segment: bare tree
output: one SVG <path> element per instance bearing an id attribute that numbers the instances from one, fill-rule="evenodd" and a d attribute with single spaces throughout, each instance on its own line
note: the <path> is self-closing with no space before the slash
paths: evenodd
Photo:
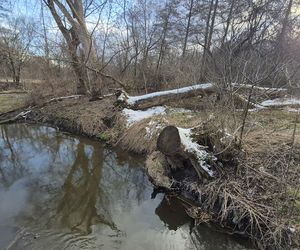
<path id="1" fill-rule="evenodd" d="M 85 18 L 85 11 L 82 0 L 67 0 L 65 4 L 58 0 L 43 0 L 48 7 L 59 29 L 63 35 L 66 41 L 74 70 L 78 80 L 77 87 L 77 94 L 84 94 L 88 91 L 92 96 L 96 96 L 101 89 L 102 80 L 98 75 L 95 70 L 97 67 L 97 56 L 93 40 L 87 26 Z"/>
<path id="2" fill-rule="evenodd" d="M 8 28 L 1 27 L 0 32 L 0 49 L 5 61 L 8 68 L 10 72 L 14 82 L 19 86 L 21 76 L 21 72 L 23 67 L 25 63 L 30 57 L 30 47 L 34 38 L 33 31 L 34 33 L 34 24 L 28 21 L 24 18 L 16 18 L 14 19 L 8 19 Z"/>

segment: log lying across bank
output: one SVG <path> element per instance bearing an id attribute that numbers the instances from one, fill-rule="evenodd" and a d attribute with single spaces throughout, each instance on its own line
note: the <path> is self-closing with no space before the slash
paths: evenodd
<path id="1" fill-rule="evenodd" d="M 210 82 L 206 84 L 200 84 L 181 88 L 170 90 L 156 92 L 144 95 L 138 96 L 130 96 L 124 92 L 119 92 L 118 100 L 125 103 L 127 107 L 135 110 L 142 109 L 146 109 L 155 106 L 162 105 L 169 101 L 175 100 L 202 95 L 206 95 L 211 94 L 216 92 L 216 86 Z"/>
<path id="2" fill-rule="evenodd" d="M 213 161 L 213 157 L 212 157 L 198 144 L 192 141 L 190 137 L 192 133 L 191 129 L 179 129 L 173 126 L 166 126 L 161 132 L 157 140 L 157 149 L 163 154 L 164 154 L 170 167 L 172 171 L 183 170 L 187 168 L 191 168 L 195 170 L 200 181 L 204 179 L 208 179 L 214 177 L 214 172 L 212 168 L 208 162 Z"/>
<path id="3" fill-rule="evenodd" d="M 131 96 L 122 90 L 118 91 L 117 96 L 119 102 L 123 103 L 123 106 L 135 110 L 141 110 L 149 108 L 155 106 L 163 105 L 171 101 L 183 99 L 197 96 L 201 96 L 214 94 L 218 94 L 220 88 L 216 84 L 210 83 L 204 84 L 199 84 L 181 88 L 163 91 L 153 92 L 153 93 L 137 96 Z M 268 104 L 271 100 L 266 100 L 269 102 L 257 103 L 250 100 L 237 92 L 244 90 L 248 91 L 250 89 L 261 96 L 263 96 L 268 99 L 283 98 L 287 93 L 287 89 L 279 88 L 271 88 L 248 85 L 249 84 L 232 84 L 233 96 L 237 104 L 242 104 L 243 106 L 247 106 L 251 109 L 261 109 L 272 106 Z M 286 101 L 280 106 L 291 106 L 291 102 Z M 294 100 L 294 98 L 286 98 L 289 99 Z M 272 107 L 276 107 L 273 104 Z"/>
<path id="4" fill-rule="evenodd" d="M 253 181 L 259 182 L 262 177 L 259 173 L 250 171 L 252 170 L 242 165 L 237 165 L 232 161 L 226 161 L 226 156 L 219 153 L 229 151 L 231 159 L 237 156 L 238 152 L 235 149 L 235 144 L 231 136 L 221 131 L 209 131 L 209 134 L 205 133 L 205 129 L 200 127 L 189 129 L 177 128 L 173 126 L 167 126 L 161 132 L 157 140 L 157 150 L 147 157 L 146 166 L 147 171 L 154 185 L 164 190 L 168 194 L 175 195 L 186 204 L 187 213 L 195 220 L 195 224 L 211 221 L 236 233 L 249 237 L 255 242 L 260 249 L 287 249 L 290 245 L 292 235 L 290 229 L 284 225 L 280 224 L 276 219 L 277 214 L 269 203 L 270 201 L 259 196 L 251 195 L 249 188 L 249 184 L 244 176 L 246 171 Z M 200 146 L 201 141 L 207 135 L 209 143 Z M 208 144 L 214 144 L 213 150 Z M 237 166 L 239 167 L 239 171 L 235 172 Z"/>

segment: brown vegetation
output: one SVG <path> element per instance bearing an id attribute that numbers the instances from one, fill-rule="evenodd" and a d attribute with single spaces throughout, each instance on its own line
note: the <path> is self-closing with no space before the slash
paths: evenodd
<path id="1" fill-rule="evenodd" d="M 198 222 L 211 220 L 252 238 L 259 248 L 284 249 L 298 244 L 291 241 L 299 235 L 299 164 L 299 119 L 299 113 L 268 109 L 257 110 L 262 100 L 287 96 L 299 97 L 300 92 L 299 55 L 299 2 L 292 0 L 286 1 L 274 0 L 253 1 L 219 0 L 199 1 L 189 0 L 160 2 L 155 0 L 126 2 L 94 0 L 85 5 L 80 1 L 42 0 L 37 24 L 25 17 L 13 17 L 6 12 L 4 25 L 0 24 L 0 89 L 16 92 L 0 94 L 0 120 L 7 122 L 23 120 L 45 123 L 68 131 L 87 135 L 140 154 L 150 155 L 147 160 L 148 172 L 156 185 L 183 191 L 192 195 L 188 198 L 194 202 L 186 201 L 188 213 Z M 219 164 L 217 178 L 204 182 L 175 182 L 169 179 L 168 164 L 162 154 L 156 152 L 158 137 L 162 129 L 169 125 L 184 128 L 199 128 L 194 130 L 195 140 L 218 158 Z M 116 90 L 133 95 L 182 87 L 203 82 L 214 82 L 213 91 L 196 91 L 170 96 L 163 96 L 142 101 L 133 108 L 140 109 L 163 104 L 171 107 L 165 114 L 145 119 L 128 126 L 114 95 Z M 234 138 L 224 142 L 219 141 L 226 132 Z M 192 112 L 179 111 L 173 108 L 189 108 Z M 26 108 L 26 117 L 20 112 L 20 108 Z M 288 227 L 295 229 L 296 233 L 288 232 Z M 277 89 L 266 89 L 261 86 L 276 87 Z M 57 30 L 49 29 L 53 24 L 57 26 Z M 75 93 L 84 95 L 70 98 Z M 0 2 L 0 18 L 3 10 Z M 15 93 L 21 90 L 27 93 Z"/>

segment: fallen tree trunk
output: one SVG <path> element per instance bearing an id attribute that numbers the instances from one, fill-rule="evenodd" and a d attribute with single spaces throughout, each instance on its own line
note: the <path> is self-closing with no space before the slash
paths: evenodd
<path id="1" fill-rule="evenodd" d="M 136 110 L 146 109 L 155 106 L 163 105 L 168 102 L 181 99 L 204 95 L 210 95 L 218 92 L 217 84 L 208 83 L 206 84 L 200 84 L 171 90 L 161 91 L 139 96 L 130 96 L 122 90 L 117 91 L 117 102 L 123 106 L 131 109 Z M 277 88 L 268 88 L 255 86 L 244 84 L 232 84 L 233 88 L 237 90 L 247 90 L 251 88 L 260 95 L 264 95 L 265 97 L 270 98 L 282 97 L 287 93 L 287 89 Z M 243 105 L 247 105 L 248 101 L 243 95 L 234 92 L 233 94 L 236 103 L 239 103 Z M 254 109 L 261 109 L 265 106 L 254 102 L 249 102 L 249 108 Z"/>
<path id="2" fill-rule="evenodd" d="M 270 100 L 266 100 L 261 103 L 261 105 L 263 105 L 265 107 L 279 108 L 287 106 L 294 107 L 300 107 L 300 98 L 275 98 L 277 99 Z"/>
<path id="3" fill-rule="evenodd" d="M 278 88 L 266 87 L 254 86 L 250 84 L 241 84 L 233 83 L 232 85 L 235 91 L 236 90 L 248 90 L 253 89 L 255 92 L 256 93 L 267 96 L 269 98 L 275 98 L 282 97 L 287 94 L 288 90 L 284 88 Z"/>
<path id="4" fill-rule="evenodd" d="M 257 175 L 247 166 L 238 162 L 231 161 L 229 165 L 221 164 L 224 158 L 214 151 L 212 155 L 218 156 L 218 160 L 213 165 L 214 176 L 208 180 L 203 176 L 202 171 L 209 175 L 206 164 L 212 163 L 207 151 L 216 148 L 220 153 L 228 149 L 230 145 L 234 145 L 233 141 L 234 137 L 219 130 L 205 130 L 205 127 L 198 127 L 189 129 L 177 128 L 173 126 L 167 126 L 161 132 L 157 141 L 157 150 L 147 157 L 146 168 L 151 180 L 157 188 L 162 190 L 168 194 L 175 195 L 185 203 L 188 215 L 195 219 L 195 224 L 209 221 L 218 222 L 221 226 L 232 230 L 232 232 L 241 234 L 250 238 L 262 249 L 288 249 L 291 244 L 291 236 L 290 229 L 285 225 L 277 223 L 275 210 L 268 203 L 270 198 L 264 197 L 259 192 L 255 195 L 249 195 L 249 179 L 244 177 L 246 170 L 248 175 L 256 181 L 260 182 L 262 177 L 260 171 L 256 171 Z M 198 143 L 202 144 L 201 140 L 205 140 L 205 133 L 208 136 L 207 143 L 203 143 L 207 148 L 201 147 Z M 230 150 L 232 160 L 238 153 Z M 236 167 L 240 167 L 240 171 L 236 172 Z M 200 159 L 197 152 L 202 152 Z M 197 143 L 191 139 L 196 137 Z M 228 141 L 225 144 L 224 139 Z"/>
<path id="5" fill-rule="evenodd" d="M 214 162 L 214 157 L 205 150 L 204 147 L 192 141 L 191 135 L 194 132 L 190 129 L 177 128 L 173 126 L 167 126 L 160 133 L 157 140 L 157 150 L 148 158 L 147 167 L 150 176 L 159 183 L 164 182 L 163 188 L 170 185 L 170 181 L 166 181 L 167 177 L 173 178 L 177 181 L 180 181 L 185 178 L 191 178 L 199 182 L 213 178 L 216 172 L 210 164 Z"/>
<path id="6" fill-rule="evenodd" d="M 234 93 L 234 97 L 236 105 L 237 104 L 242 104 L 243 106 L 247 106 L 247 104 L 250 109 L 262 109 L 265 107 L 263 106 L 247 100 L 246 98 L 241 95 L 240 95 L 236 93 Z M 248 103 L 249 102 L 249 105 Z"/>
<path id="7" fill-rule="evenodd" d="M 206 84 L 200 84 L 186 87 L 177 89 L 156 92 L 144 95 L 138 96 L 129 96 L 125 91 L 119 91 L 117 95 L 118 97 L 118 102 L 121 102 L 123 106 L 128 107 L 135 110 L 144 109 L 150 108 L 150 107 L 162 105 L 170 101 L 175 100 L 187 98 L 202 95 L 208 95 L 216 92 L 216 88 L 214 84 L 208 83 Z"/>

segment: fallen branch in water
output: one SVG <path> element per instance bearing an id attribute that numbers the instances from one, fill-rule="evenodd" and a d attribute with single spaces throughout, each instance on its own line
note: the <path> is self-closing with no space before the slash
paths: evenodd
<path id="1" fill-rule="evenodd" d="M 11 118 L 10 118 L 0 121 L 0 124 L 3 124 L 13 122 L 20 118 L 20 117 L 24 118 L 33 110 L 29 110 L 27 111 L 23 111 L 17 115 Z"/>

